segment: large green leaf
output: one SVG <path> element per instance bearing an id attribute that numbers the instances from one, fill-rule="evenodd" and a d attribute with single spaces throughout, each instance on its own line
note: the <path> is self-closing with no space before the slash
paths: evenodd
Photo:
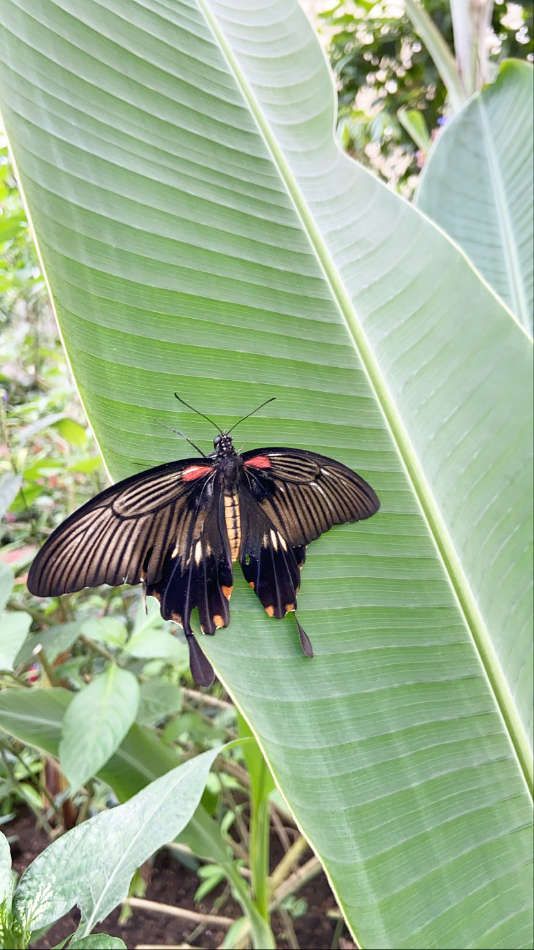
<path id="1" fill-rule="evenodd" d="M 126 896 L 133 873 L 159 848 L 173 839 L 190 821 L 204 789 L 209 770 L 219 750 L 213 749 L 186 761 L 152 782 L 124 804 L 100 813 L 67 832 L 38 855 L 26 870 L 16 888 L 14 902 L 15 911 L 34 931 L 49 926 L 68 912 L 75 905 L 80 908 L 81 920 L 77 934 L 82 937 L 88 935 L 96 924 L 103 920 Z"/>
<path id="2" fill-rule="evenodd" d="M 517 318 L 527 329 L 532 328 L 534 279 L 533 268 L 534 255 L 532 221 L 534 167 L 533 162 L 534 144 L 532 102 L 533 67 L 525 62 L 510 60 L 502 63 L 495 82 L 474 96 L 442 132 L 431 153 L 420 182 L 417 198 L 417 205 L 432 217 L 462 247 L 492 287 L 510 307 Z"/>
<path id="3" fill-rule="evenodd" d="M 140 694 L 138 681 L 132 672 L 110 664 L 103 673 L 96 675 L 88 685 L 74 696 L 67 709 L 63 720 L 62 735 L 59 751 L 61 767 L 72 788 L 76 790 L 99 771 L 118 749 L 135 720 L 139 706 Z"/>
<path id="4" fill-rule="evenodd" d="M 212 435 L 196 415 L 178 410 L 171 393 L 182 390 L 223 427 L 271 394 L 280 398 L 239 429 L 243 447 L 289 443 L 344 459 L 368 477 L 382 499 L 382 512 L 366 524 L 337 529 L 313 544 L 304 573 L 299 612 L 317 653 L 311 662 L 300 655 L 293 619 L 269 622 L 245 584 L 236 585 L 231 628 L 204 642 L 211 660 L 248 720 L 297 819 L 321 858 L 352 929 L 365 946 L 524 946 L 530 942 L 529 837 L 530 802 L 523 776 L 529 770 L 529 580 L 528 544 L 530 347 L 527 338 L 453 245 L 421 215 L 339 152 L 333 138 L 334 92 L 320 49 L 295 0 L 241 2 L 137 0 L 0 0 L 4 24 L 3 113 L 67 348 L 85 406 L 114 477 L 187 452 L 164 428 L 175 423 L 197 441 Z"/>

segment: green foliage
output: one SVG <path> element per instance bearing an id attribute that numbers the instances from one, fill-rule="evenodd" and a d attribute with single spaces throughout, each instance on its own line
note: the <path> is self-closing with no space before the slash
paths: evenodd
<path id="1" fill-rule="evenodd" d="M 495 82 L 473 97 L 448 125 L 434 146 L 418 187 L 416 204 L 431 217 L 460 245 L 493 288 L 507 304 L 518 321 L 531 333 L 534 301 L 532 218 L 534 169 L 533 165 L 534 137 L 532 107 L 533 68 L 530 64 L 507 60 L 502 64 Z"/>
<path id="2" fill-rule="evenodd" d="M 30 943 L 31 931 L 24 919 L 21 919 L 16 913 L 12 911 L 8 903 L 4 901 L 0 905 L 0 947 L 3 950 L 26 950 Z"/>
<path id="3" fill-rule="evenodd" d="M 154 781 L 125 804 L 100 814 L 68 832 L 42 852 L 24 873 L 14 893 L 14 907 L 20 918 L 27 921 L 33 931 L 50 925 L 76 905 L 80 908 L 81 918 L 77 936 L 84 937 L 126 896 L 133 873 L 153 852 L 176 836 L 188 823 L 200 798 L 209 769 L 219 750 L 215 749 L 181 765 Z"/>
<path id="4" fill-rule="evenodd" d="M 373 3 L 363 0 L 339 0 L 320 15 L 331 61 L 336 77 L 339 101 L 339 132 L 343 147 L 382 177 L 410 193 L 427 150 L 426 142 L 442 122 L 446 112 L 446 89 L 433 60 L 402 7 L 386 2 Z M 496 3 L 493 12 L 493 40 L 490 46 L 490 62 L 494 64 L 507 56 L 524 57 L 533 50 L 530 38 L 531 18 L 528 6 L 516 6 L 512 15 L 507 3 Z M 425 0 L 424 7 L 450 48 L 454 48 L 449 0 Z M 403 118 L 411 111 L 418 113 L 416 134 Z"/>

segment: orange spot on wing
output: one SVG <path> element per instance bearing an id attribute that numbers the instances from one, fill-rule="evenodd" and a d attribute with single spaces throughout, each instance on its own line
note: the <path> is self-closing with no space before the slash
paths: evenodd
<path id="1" fill-rule="evenodd" d="M 257 455 L 249 459 L 245 462 L 245 466 L 251 466 L 256 468 L 265 469 L 273 467 L 268 456 Z"/>
<path id="2" fill-rule="evenodd" d="M 219 628 L 224 627 L 224 620 L 222 616 L 220 615 L 214 615 L 213 617 L 213 621 L 216 628 Z"/>
<path id="3" fill-rule="evenodd" d="M 186 481 L 191 481 L 201 477 L 207 474 L 212 471 L 211 466 L 195 465 L 187 468 L 183 470 L 182 475 L 182 479 Z"/>
<path id="4" fill-rule="evenodd" d="M 228 601 L 231 598 L 233 587 L 224 586 L 220 586 L 223 594 Z"/>
<path id="5" fill-rule="evenodd" d="M 274 615 L 274 606 L 272 605 L 268 605 L 270 606 L 265 607 L 265 612 L 269 615 L 267 616 L 273 617 Z"/>
<path id="6" fill-rule="evenodd" d="M 286 612 L 290 612 L 295 611 L 295 604 L 293 603 L 289 603 L 285 605 L 285 610 Z"/>
<path id="7" fill-rule="evenodd" d="M 253 591 L 255 588 L 255 582 L 250 580 L 249 585 Z"/>

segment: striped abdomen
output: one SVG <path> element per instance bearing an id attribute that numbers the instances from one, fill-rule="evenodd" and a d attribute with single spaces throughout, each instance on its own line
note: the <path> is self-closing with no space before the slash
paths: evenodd
<path id="1" fill-rule="evenodd" d="M 232 562 L 238 559 L 241 540 L 241 529 L 239 500 L 237 492 L 229 494 L 224 493 L 224 505 L 225 521 L 229 544 Z"/>

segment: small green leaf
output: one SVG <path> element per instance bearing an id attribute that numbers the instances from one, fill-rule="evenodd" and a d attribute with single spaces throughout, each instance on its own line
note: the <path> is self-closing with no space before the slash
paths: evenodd
<path id="1" fill-rule="evenodd" d="M 124 622 L 114 617 L 102 617 L 84 621 L 80 628 L 80 633 L 89 638 L 106 644 L 111 647 L 122 647 L 125 643 L 127 639 L 127 630 Z"/>
<path id="2" fill-rule="evenodd" d="M 121 938 L 101 933 L 96 933 L 80 938 L 75 938 L 69 945 L 69 950 L 127 950 L 126 945 Z"/>
<path id="3" fill-rule="evenodd" d="M 54 842 L 34 860 L 21 879 L 15 893 L 14 904 L 18 914 L 30 921 L 33 930 L 48 926 L 65 914 L 76 904 L 81 912 L 80 938 L 86 936 L 97 923 L 105 918 L 126 895 L 133 872 L 156 850 L 174 838 L 189 822 L 199 802 L 209 769 L 219 750 L 214 749 L 185 762 L 152 783 L 123 805 L 101 813 L 71 830 Z"/>
<path id="4" fill-rule="evenodd" d="M 124 650 L 136 658 L 161 658 L 180 663 L 183 659 L 187 648 L 169 633 L 164 630 L 147 627 L 139 631 L 134 631 Z"/>
<path id="5" fill-rule="evenodd" d="M 66 470 L 70 472 L 79 472 L 87 474 L 91 473 L 99 469 L 102 465 L 102 459 L 100 455 L 94 455 L 79 460 L 70 464 Z"/>
<path id="6" fill-rule="evenodd" d="M 166 717 L 178 711 L 181 707 L 181 693 L 178 687 L 160 678 L 154 678 L 141 684 L 140 695 L 140 703 L 137 716 L 137 722 L 144 725 L 154 725 Z"/>
<path id="7" fill-rule="evenodd" d="M 3 517 L 5 513 L 9 508 L 17 494 L 22 483 L 22 476 L 10 473 L 0 476 L 0 517 Z"/>
<path id="8" fill-rule="evenodd" d="M 31 617 L 27 614 L 23 612 L 4 612 L 0 617 L 0 669 L 9 670 L 13 668 L 14 661 L 27 636 L 31 621 Z"/>
<path id="9" fill-rule="evenodd" d="M 134 675 L 111 664 L 104 673 L 96 677 L 91 684 L 77 694 L 69 706 L 63 721 L 63 732 L 59 750 L 61 766 L 73 789 L 77 788 L 99 771 L 117 749 L 135 719 L 139 702 L 139 685 Z"/>
<path id="10" fill-rule="evenodd" d="M 82 446 L 86 444 L 87 440 L 87 431 L 81 424 L 70 418 L 65 417 L 60 419 L 52 425 L 63 438 L 71 444 L 77 446 Z"/>

